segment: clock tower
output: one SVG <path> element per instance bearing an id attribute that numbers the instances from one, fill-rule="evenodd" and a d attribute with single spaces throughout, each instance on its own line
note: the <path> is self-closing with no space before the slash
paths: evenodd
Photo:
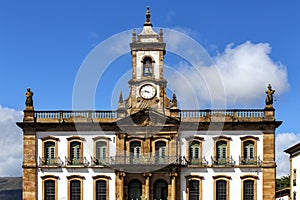
<path id="1" fill-rule="evenodd" d="M 166 86 L 167 82 L 164 78 L 163 72 L 164 62 L 165 49 L 166 45 L 163 40 L 163 32 L 164 31 L 160 30 L 159 34 L 154 31 L 152 25 L 150 18 L 150 11 L 147 7 L 146 16 L 146 20 L 142 32 L 138 34 L 134 30 L 132 34 L 132 41 L 130 45 L 132 57 L 132 77 L 129 81 L 130 92 L 129 96 L 126 101 L 126 106 L 130 115 L 141 110 L 150 108 L 162 113 L 168 114 L 170 105 L 170 101 L 166 95 Z"/>

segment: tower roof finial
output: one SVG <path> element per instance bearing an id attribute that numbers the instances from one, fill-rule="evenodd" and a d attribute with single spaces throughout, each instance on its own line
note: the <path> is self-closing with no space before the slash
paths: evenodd
<path id="1" fill-rule="evenodd" d="M 151 15 L 149 5 L 146 10 L 146 20 L 144 25 L 150 26 L 148 25 L 152 26 L 151 20 L 150 19 Z"/>

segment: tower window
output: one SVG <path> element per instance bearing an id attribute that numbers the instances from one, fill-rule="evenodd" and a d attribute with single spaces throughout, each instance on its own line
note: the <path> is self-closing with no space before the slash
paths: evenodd
<path id="1" fill-rule="evenodd" d="M 152 63 L 152 59 L 148 57 L 146 57 L 143 62 L 143 76 L 146 77 L 151 77 L 153 73 Z"/>

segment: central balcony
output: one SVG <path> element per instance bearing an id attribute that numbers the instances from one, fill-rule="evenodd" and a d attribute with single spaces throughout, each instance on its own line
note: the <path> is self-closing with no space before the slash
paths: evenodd
<path id="1" fill-rule="evenodd" d="M 187 165 L 187 161 L 184 157 L 178 156 L 166 156 L 162 157 L 156 156 L 141 156 L 137 157 L 125 156 L 116 156 L 114 157 L 110 157 L 110 159 L 108 165 L 113 166 L 132 165 L 146 165 L 150 166 L 165 165 Z"/>

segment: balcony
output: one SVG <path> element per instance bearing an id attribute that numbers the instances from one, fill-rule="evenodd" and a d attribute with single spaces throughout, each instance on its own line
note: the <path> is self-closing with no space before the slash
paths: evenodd
<path id="1" fill-rule="evenodd" d="M 66 166 L 82 166 L 86 167 L 90 164 L 88 160 L 87 161 L 86 157 L 71 158 L 72 157 L 65 157 L 65 160 Z"/>
<path id="2" fill-rule="evenodd" d="M 232 157 L 231 155 L 231 157 L 223 158 L 211 157 L 212 162 L 212 166 L 215 167 L 234 167 L 235 163 L 235 162 Z"/>
<path id="3" fill-rule="evenodd" d="M 61 159 L 59 158 L 61 157 L 47 158 L 43 157 L 39 157 L 39 166 L 44 167 L 62 167 L 63 165 L 63 163 Z"/>
<path id="4" fill-rule="evenodd" d="M 239 157 L 239 165 L 246 166 L 260 166 L 262 164 L 262 160 L 261 162 L 259 155 L 258 157 L 250 158 Z"/>
<path id="5" fill-rule="evenodd" d="M 166 156 L 162 157 L 154 156 L 141 156 L 137 157 L 123 156 L 114 156 L 116 157 L 111 157 L 110 160 L 109 165 L 168 165 L 172 164 L 179 165 L 187 165 L 187 161 L 184 157 L 176 156 Z"/>
<path id="6" fill-rule="evenodd" d="M 206 157 L 202 158 L 192 158 L 188 160 L 188 164 L 189 166 L 206 167 L 208 165 L 208 161 L 204 158 Z"/>
<path id="7" fill-rule="evenodd" d="M 109 160 L 108 158 L 100 159 L 99 159 L 95 157 L 91 157 L 91 165 L 94 166 L 99 166 L 103 167 L 109 165 Z"/>

